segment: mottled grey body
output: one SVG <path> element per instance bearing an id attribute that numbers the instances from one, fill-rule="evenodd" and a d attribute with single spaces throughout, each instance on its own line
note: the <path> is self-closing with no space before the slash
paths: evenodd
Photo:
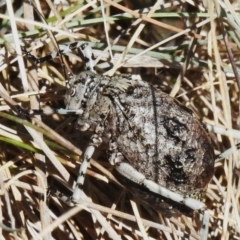
<path id="1" fill-rule="evenodd" d="M 156 89 L 151 85 L 141 80 L 134 80 L 129 77 L 123 76 L 109 77 L 96 74 L 94 70 L 94 62 L 91 47 L 86 43 L 75 42 L 69 45 L 66 49 L 39 59 L 23 49 L 29 59 L 36 63 L 40 63 L 78 48 L 82 51 L 86 64 L 86 71 L 72 77 L 67 84 L 67 92 L 65 96 L 66 109 L 57 109 L 50 111 L 26 111 L 30 114 L 53 113 L 67 114 L 74 113 L 79 116 L 78 123 L 81 131 L 90 130 L 94 131 L 83 157 L 73 195 L 69 198 L 65 196 L 58 196 L 69 205 L 73 206 L 81 200 L 82 189 L 89 162 L 96 148 L 103 142 L 108 143 L 109 162 L 114 165 L 119 178 L 129 190 L 139 197 L 139 199 L 151 205 L 154 209 L 159 210 L 166 216 L 170 217 L 182 213 L 190 216 L 194 210 L 202 212 L 203 216 L 199 234 L 201 240 L 208 240 L 209 213 L 205 206 L 202 202 L 207 185 L 213 176 L 214 164 L 214 154 L 210 139 L 202 124 L 197 119 L 190 110 L 166 94 Z M 25 110 L 20 111 L 26 114 Z"/>
<path id="2" fill-rule="evenodd" d="M 172 191 L 180 194 L 184 197 L 190 197 L 202 200 L 207 185 L 212 178 L 214 165 L 214 155 L 212 146 L 208 135 L 203 126 L 189 109 L 182 105 L 177 101 L 161 91 L 156 89 L 150 84 L 140 80 L 133 80 L 125 76 L 118 76 L 111 78 L 105 76 L 101 76 L 89 71 L 85 71 L 70 80 L 65 100 L 67 109 L 82 109 L 82 113 L 79 117 L 78 123 L 82 126 L 82 130 L 92 129 L 101 140 L 109 143 L 109 161 L 113 164 L 119 164 L 122 162 L 127 162 L 148 179 Z"/>

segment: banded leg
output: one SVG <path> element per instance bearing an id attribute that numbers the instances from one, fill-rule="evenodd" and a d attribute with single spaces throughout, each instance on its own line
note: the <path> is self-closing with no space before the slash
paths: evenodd
<path id="1" fill-rule="evenodd" d="M 75 189 L 74 190 L 72 197 L 69 199 L 68 204 L 71 202 L 77 203 L 81 198 L 81 195 L 87 169 L 89 165 L 90 160 L 93 155 L 96 148 L 102 143 L 102 139 L 101 137 L 104 130 L 104 128 L 102 124 L 100 124 L 96 126 L 95 133 L 91 138 L 91 142 L 87 148 L 85 152 L 83 157 L 83 161 L 79 170 L 79 172 Z M 87 126 L 90 127 L 90 125 Z"/>
<path id="2" fill-rule="evenodd" d="M 76 49 L 80 49 L 84 57 L 84 58 L 86 65 L 86 70 L 89 70 L 95 72 L 94 70 L 94 66 L 93 55 L 91 46 L 87 43 L 77 42 L 75 42 L 68 45 L 62 50 L 53 53 L 40 58 L 37 58 L 29 52 L 25 50 L 27 49 L 22 48 L 22 52 L 26 54 L 27 58 L 31 59 L 35 64 L 43 63 L 50 60 L 60 56 L 61 55 L 66 55 L 66 54 L 71 52 Z"/>
<path id="3" fill-rule="evenodd" d="M 72 196 L 70 200 L 73 202 L 77 202 L 81 199 L 81 195 L 85 178 L 85 176 L 87 169 L 89 165 L 90 160 L 94 152 L 96 147 L 98 147 L 101 143 L 102 141 L 100 137 L 97 142 L 93 145 L 89 145 L 86 150 L 83 157 L 83 161 L 80 167 L 79 171 L 76 185 Z M 93 138 L 95 138 L 97 140 L 96 136 L 93 136 Z"/>
<path id="4" fill-rule="evenodd" d="M 26 116 L 37 115 L 51 115 L 57 113 L 57 114 L 66 115 L 79 115 L 83 114 L 83 110 L 81 109 L 74 110 L 64 109 L 50 109 L 46 110 L 40 109 L 36 110 L 32 109 L 25 109 L 18 105 L 16 106 L 15 107 L 17 112 L 20 116 L 22 114 Z"/>
<path id="5" fill-rule="evenodd" d="M 86 67 L 85 68 L 90 71 L 95 72 L 94 67 L 94 59 L 91 46 L 89 44 L 85 43 L 86 44 L 83 44 L 79 47 L 81 50 L 84 56 L 85 60 Z"/>
<path id="6" fill-rule="evenodd" d="M 203 216 L 200 232 L 200 239 L 203 240 L 207 240 L 208 232 L 209 218 L 209 214 L 205 206 L 205 204 L 195 199 L 187 197 L 186 198 L 179 194 L 171 191 L 165 188 L 150 180 L 147 180 L 144 175 L 140 173 L 134 168 L 129 164 L 125 162 L 120 162 L 120 163 L 116 165 L 115 169 L 123 176 L 132 181 L 140 185 L 144 186 L 149 190 L 162 196 L 167 198 L 184 205 L 194 210 L 196 210 L 202 212 Z"/>

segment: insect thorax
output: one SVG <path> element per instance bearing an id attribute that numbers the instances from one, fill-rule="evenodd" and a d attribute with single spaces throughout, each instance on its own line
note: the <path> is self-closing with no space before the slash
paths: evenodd
<path id="1" fill-rule="evenodd" d="M 66 108 L 72 110 L 82 109 L 82 113 L 78 119 L 78 124 L 83 125 L 86 123 L 91 126 L 95 126 L 102 121 L 104 121 L 109 112 L 111 102 L 112 104 L 111 97 L 118 96 L 121 92 L 125 91 L 130 84 L 130 78 L 124 77 L 122 76 L 110 78 L 110 77 L 99 75 L 91 71 L 84 71 L 70 79 L 67 85 L 67 91 L 65 96 L 65 100 Z"/>

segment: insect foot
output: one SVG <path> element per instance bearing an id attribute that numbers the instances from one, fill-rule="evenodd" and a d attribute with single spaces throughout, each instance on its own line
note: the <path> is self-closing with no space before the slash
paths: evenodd
<path id="1" fill-rule="evenodd" d="M 81 113 L 78 119 L 78 124 L 85 130 L 91 129 L 95 132 L 84 155 L 83 162 L 80 169 L 76 188 L 73 195 L 75 203 L 80 199 L 84 178 L 89 161 L 97 147 L 104 141 L 109 143 L 110 163 L 114 165 L 122 180 L 130 191 L 139 196 L 143 201 L 148 203 L 168 217 L 182 213 L 189 216 L 195 209 L 203 212 L 203 223 L 200 231 L 201 239 L 207 239 L 208 231 L 208 213 L 203 202 L 206 188 L 213 175 L 214 167 L 214 154 L 212 145 L 209 137 L 203 126 L 190 110 L 166 94 L 156 89 L 151 85 L 141 80 L 134 80 L 129 77 L 123 76 L 108 77 L 99 75 L 91 71 L 85 71 L 74 77 L 68 82 L 68 88 L 65 98 L 66 108 L 70 110 L 77 110 Z M 112 158 L 116 156 L 116 161 Z"/>

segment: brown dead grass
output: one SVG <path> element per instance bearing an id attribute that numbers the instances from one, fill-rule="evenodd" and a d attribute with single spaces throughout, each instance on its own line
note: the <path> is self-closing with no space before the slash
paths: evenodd
<path id="1" fill-rule="evenodd" d="M 6 226 L 22 228 L 20 232 L 8 233 L 0 228 L 1 235 L 8 239 L 50 239 L 51 235 L 55 239 L 198 239 L 199 213 L 192 219 L 184 216 L 168 219 L 163 217 L 146 206 L 139 207 L 137 200 L 132 202 L 124 189 L 117 184 L 112 173 L 112 169 L 105 156 L 105 152 L 100 148 L 94 156 L 85 183 L 85 197 L 80 205 L 72 209 L 68 208 L 52 196 L 46 197 L 46 191 L 50 183 L 46 177 L 61 178 L 71 188 L 76 177 L 80 162 L 77 156 L 81 154 L 89 139 L 89 135 L 74 131 L 73 118 L 56 115 L 39 117 L 31 119 L 32 125 L 10 109 L 9 105 L 19 104 L 24 107 L 33 109 L 50 107 L 55 108 L 63 107 L 65 79 L 63 67 L 59 59 L 35 66 L 21 56 L 20 45 L 27 47 L 35 56 L 43 56 L 56 50 L 46 30 L 53 33 L 58 43 L 64 43 L 74 41 L 90 41 L 92 45 L 99 73 L 112 75 L 117 72 L 135 74 L 150 82 L 191 108 L 206 125 L 209 129 L 216 155 L 225 152 L 224 156 L 217 159 L 215 166 L 215 174 L 207 189 L 206 205 L 210 212 L 209 239 L 218 239 L 231 240 L 240 238 L 239 193 L 239 153 L 234 147 L 240 139 L 239 122 L 239 81 L 238 70 L 239 44 L 239 6 L 236 2 L 207 0 L 204 7 L 202 2 L 169 1 L 159 6 L 157 0 L 154 7 L 144 9 L 144 16 L 137 11 L 145 6 L 139 1 L 113 2 L 109 0 L 103 0 L 101 10 L 101 1 L 93 1 L 77 6 L 77 1 L 72 0 L 70 5 L 66 0 L 64 4 L 36 3 L 49 23 L 42 23 L 29 4 L 18 1 L 0 6 L 1 12 L 1 21 L 1 37 L 6 40 L 5 45 L 1 42 L 1 69 L 0 91 L 5 100 L 1 99 L 0 145 L 1 163 L 0 171 L 1 199 L 0 218 Z M 70 70 L 76 73 L 83 69 L 83 63 L 71 55 L 67 63 Z M 153 15 L 159 8 L 164 17 Z M 111 17 L 117 13 L 120 20 Z"/>

